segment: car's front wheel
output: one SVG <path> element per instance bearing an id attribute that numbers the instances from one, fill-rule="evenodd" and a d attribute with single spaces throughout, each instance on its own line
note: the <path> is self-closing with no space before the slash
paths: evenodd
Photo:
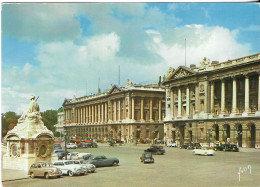
<path id="1" fill-rule="evenodd" d="M 31 178 L 35 178 L 35 176 L 33 172 L 30 173 Z"/>
<path id="2" fill-rule="evenodd" d="M 113 161 L 113 166 L 118 166 L 118 162 L 116 160 L 114 163 Z"/>
<path id="3" fill-rule="evenodd" d="M 49 173 L 45 173 L 45 178 L 48 179 L 49 179 Z"/>
<path id="4" fill-rule="evenodd" d="M 73 176 L 73 172 L 72 171 L 68 171 L 68 174 L 69 176 Z"/>

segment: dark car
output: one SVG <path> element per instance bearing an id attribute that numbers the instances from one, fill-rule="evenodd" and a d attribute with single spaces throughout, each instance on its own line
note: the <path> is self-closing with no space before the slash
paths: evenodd
<path id="1" fill-rule="evenodd" d="M 240 149 L 236 146 L 238 145 L 230 144 L 224 144 L 223 147 L 223 151 L 231 151 L 238 152 L 239 150 Z"/>
<path id="2" fill-rule="evenodd" d="M 93 142 L 88 142 L 90 143 L 86 143 L 87 148 L 97 148 L 98 147 L 97 143 Z"/>
<path id="3" fill-rule="evenodd" d="M 179 147 L 182 149 L 188 149 L 186 148 L 190 147 L 191 144 L 189 143 L 185 143 Z"/>
<path id="4" fill-rule="evenodd" d="M 157 145 L 152 145 L 151 147 L 145 150 L 145 152 L 149 152 L 153 154 L 160 155 L 166 154 L 165 153 L 165 148 L 164 150 L 163 146 Z"/>
<path id="5" fill-rule="evenodd" d="M 201 148 L 201 144 L 199 143 L 192 143 L 192 147 L 193 149 L 197 149 Z"/>
<path id="6" fill-rule="evenodd" d="M 118 166 L 119 162 L 119 159 L 115 158 L 107 158 L 107 157 L 103 155 L 100 155 L 96 156 L 92 156 L 85 162 L 88 163 L 95 165 L 97 167 L 112 166 Z"/>
<path id="7" fill-rule="evenodd" d="M 152 155 L 152 153 L 146 152 L 144 152 L 140 158 L 141 160 L 141 162 L 146 163 L 154 163 L 154 159 Z"/>
<path id="8" fill-rule="evenodd" d="M 88 143 L 82 142 L 81 142 L 76 146 L 79 148 L 87 148 L 88 147 Z"/>
<path id="9" fill-rule="evenodd" d="M 214 146 L 214 150 L 217 151 L 223 151 L 224 147 L 224 144 L 217 144 Z"/>

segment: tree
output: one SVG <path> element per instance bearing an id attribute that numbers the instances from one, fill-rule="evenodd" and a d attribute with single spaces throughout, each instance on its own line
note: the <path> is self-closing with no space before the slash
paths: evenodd
<path id="1" fill-rule="evenodd" d="M 63 112 L 63 110 L 64 112 L 63 107 L 61 107 L 58 109 L 58 113 Z"/>
<path id="2" fill-rule="evenodd" d="M 58 111 L 54 110 L 48 110 L 46 111 L 41 113 L 42 118 L 42 122 L 43 121 L 45 126 L 50 130 L 54 132 L 55 130 L 55 129 L 54 125 L 57 124 L 57 117 Z"/>
<path id="3" fill-rule="evenodd" d="M 18 122 L 19 116 L 14 112 L 8 111 L 10 112 L 3 113 L 1 114 L 2 122 L 2 136 L 5 136 L 7 132 L 13 128 L 14 128 L 14 127 Z"/>

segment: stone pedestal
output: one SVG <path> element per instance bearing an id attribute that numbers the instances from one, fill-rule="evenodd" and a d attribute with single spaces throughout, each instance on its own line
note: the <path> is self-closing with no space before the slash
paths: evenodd
<path id="1" fill-rule="evenodd" d="M 53 159 L 56 159 L 55 156 L 52 157 L 54 138 L 53 133 L 46 128 L 43 123 L 39 112 L 33 112 L 28 114 L 27 114 L 26 118 L 19 121 L 19 122 L 15 128 L 7 133 L 5 139 L 7 142 L 7 149 L 6 153 L 3 157 L 3 168 L 8 169 L 14 169 L 28 171 L 32 163 L 41 161 L 45 161 L 52 162 Z"/>

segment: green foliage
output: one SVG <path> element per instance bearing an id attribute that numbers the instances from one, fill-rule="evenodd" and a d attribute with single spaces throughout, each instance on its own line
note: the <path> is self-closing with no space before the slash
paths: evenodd
<path id="1" fill-rule="evenodd" d="M 55 130 L 55 129 L 54 125 L 57 124 L 57 117 L 58 111 L 56 110 L 48 110 L 46 111 L 41 113 L 42 118 L 42 122 L 43 121 L 45 126 L 50 130 L 54 132 Z"/>
<path id="2" fill-rule="evenodd" d="M 60 137 L 60 132 L 56 131 L 54 134 L 55 137 Z"/>
<path id="3" fill-rule="evenodd" d="M 58 113 L 63 112 L 63 110 L 64 112 L 63 107 L 61 107 L 58 109 Z"/>
<path id="4" fill-rule="evenodd" d="M 1 114 L 2 122 L 2 137 L 4 137 L 7 133 L 10 130 L 16 125 L 20 116 L 16 115 L 16 113 L 14 112 L 9 112 L 11 111 L 4 113 Z"/>

